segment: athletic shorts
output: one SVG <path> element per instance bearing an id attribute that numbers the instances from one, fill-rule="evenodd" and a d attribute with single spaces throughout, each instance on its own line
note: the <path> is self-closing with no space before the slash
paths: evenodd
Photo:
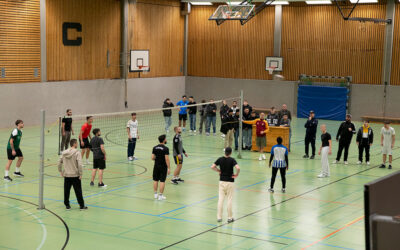
<path id="1" fill-rule="evenodd" d="M 256 137 L 256 146 L 260 148 L 261 149 L 265 147 L 266 147 L 266 137 Z"/>
<path id="2" fill-rule="evenodd" d="M 390 146 L 383 146 L 382 149 L 382 154 L 388 155 L 392 155 L 392 147 Z"/>
<path id="3" fill-rule="evenodd" d="M 168 170 L 167 166 L 159 166 L 155 165 L 153 171 L 153 181 L 156 181 L 165 182 L 167 176 Z"/>
<path id="4" fill-rule="evenodd" d="M 183 164 L 183 155 L 181 159 L 178 158 L 178 156 L 174 156 L 174 161 L 176 165 L 181 164 Z"/>
<path id="5" fill-rule="evenodd" d="M 106 163 L 104 159 L 94 159 L 93 162 L 93 167 L 94 169 L 98 169 L 102 170 L 106 168 Z"/>
<path id="6" fill-rule="evenodd" d="M 84 145 L 82 147 L 82 145 L 79 141 L 80 147 L 81 149 L 90 148 L 91 148 L 91 145 L 88 138 L 83 138 Z"/>
<path id="7" fill-rule="evenodd" d="M 182 121 L 182 120 L 185 121 L 187 120 L 187 114 L 179 114 L 179 120 Z"/>
<path id="8" fill-rule="evenodd" d="M 12 149 L 7 149 L 7 152 L 8 160 L 13 160 L 17 157 L 23 157 L 22 151 L 19 149 L 17 149 L 15 150 L 16 154 L 14 157 L 12 154 Z"/>

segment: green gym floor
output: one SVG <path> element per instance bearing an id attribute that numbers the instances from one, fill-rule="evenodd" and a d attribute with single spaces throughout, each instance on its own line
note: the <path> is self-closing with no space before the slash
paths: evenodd
<path id="1" fill-rule="evenodd" d="M 235 223 L 227 224 L 226 212 L 223 223 L 217 223 L 216 214 L 218 187 L 218 174 L 210 169 L 211 164 L 222 154 L 223 141 L 220 136 L 190 136 L 184 133 L 184 146 L 189 155 L 184 161 L 182 176 L 186 183 L 175 186 L 167 182 L 165 194 L 168 200 L 161 201 L 153 200 L 151 148 L 158 143 L 156 133 L 138 141 L 136 155 L 139 159 L 132 164 L 126 161 L 126 146 L 105 140 L 108 159 L 104 182 L 109 186 L 104 189 L 89 186 L 90 166 L 85 167 L 83 182 L 83 192 L 88 211 L 80 211 L 75 201 L 75 194 L 71 191 L 72 211 L 66 211 L 63 202 L 63 180 L 59 175 L 56 167 L 58 134 L 56 123 L 49 126 L 46 136 L 45 200 L 46 210 L 37 210 L 38 196 L 39 142 L 39 128 L 25 124 L 21 146 L 25 158 L 21 170 L 26 177 L 9 183 L 0 180 L 0 249 L 96 249 L 309 249 L 364 249 L 363 184 L 398 170 L 398 146 L 394 151 L 394 170 L 378 169 L 381 159 L 379 142 L 381 124 L 372 124 L 376 141 L 371 150 L 371 166 L 357 165 L 357 151 L 354 138 L 348 166 L 331 164 L 331 177 L 323 179 L 316 178 L 320 171 L 320 157 L 313 160 L 303 159 L 304 149 L 304 119 L 294 119 L 292 126 L 293 131 L 289 170 L 287 174 L 287 192 L 283 195 L 279 176 L 276 182 L 274 195 L 267 192 L 271 174 L 266 162 L 259 162 L 257 153 L 246 151 L 238 162 L 242 170 L 235 184 L 234 207 Z M 0 130 L 0 141 L 1 149 L 0 165 L 4 166 L 6 162 L 6 144 L 12 128 Z M 339 122 L 319 121 L 328 125 L 328 131 L 335 137 Z M 337 150 L 337 143 L 333 141 L 333 155 L 329 157 L 332 163 Z M 14 163 L 10 172 L 16 168 Z M 400 126 L 394 126 L 399 132 Z M 317 148 L 321 145 L 318 139 Z M 172 139 L 172 133 L 167 138 Z"/>

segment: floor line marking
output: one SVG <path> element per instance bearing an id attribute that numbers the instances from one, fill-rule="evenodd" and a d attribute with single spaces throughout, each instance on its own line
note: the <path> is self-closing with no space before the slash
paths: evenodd
<path id="1" fill-rule="evenodd" d="M 215 231 L 210 231 L 212 232 L 222 234 L 235 236 L 243 238 L 255 240 L 268 242 L 282 245 L 288 245 L 288 244 L 280 242 L 268 240 L 252 237 L 250 237 L 242 235 L 234 234 L 230 233 L 220 232 L 213 230 Z"/>

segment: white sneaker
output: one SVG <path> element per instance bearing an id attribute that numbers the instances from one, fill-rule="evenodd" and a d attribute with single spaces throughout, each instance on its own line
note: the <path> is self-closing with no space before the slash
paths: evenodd
<path id="1" fill-rule="evenodd" d="M 282 188 L 282 193 L 286 193 L 286 189 L 284 188 Z"/>
<path id="2" fill-rule="evenodd" d="M 370 162 L 366 162 L 367 165 L 370 165 Z"/>
<path id="3" fill-rule="evenodd" d="M 206 136 L 210 136 L 210 133 L 206 133 Z"/>
<path id="4" fill-rule="evenodd" d="M 331 163 L 336 164 L 339 162 L 336 160 L 335 160 Z"/>
<path id="5" fill-rule="evenodd" d="M 160 194 L 159 196 L 158 194 L 158 200 L 161 201 L 162 200 L 166 200 L 166 197 L 164 195 Z"/>
<path id="6" fill-rule="evenodd" d="M 191 133 L 194 131 L 190 130 L 188 131 Z"/>
<path id="7" fill-rule="evenodd" d="M 213 133 L 213 136 L 216 136 L 216 133 Z"/>
<path id="8" fill-rule="evenodd" d="M 343 164 L 348 165 L 348 162 L 346 161 L 343 162 L 345 163 Z"/>
<path id="9" fill-rule="evenodd" d="M 266 160 L 266 157 L 264 153 L 262 156 L 263 161 L 264 160 Z"/>
<path id="10" fill-rule="evenodd" d="M 264 160 L 262 159 L 262 155 L 259 156 L 259 161 L 260 161 Z"/>
<path id="11" fill-rule="evenodd" d="M 225 134 L 221 134 L 221 137 L 224 138 L 225 138 Z"/>
<path id="12" fill-rule="evenodd" d="M 130 161 L 133 161 L 133 157 L 128 157 L 129 162 Z"/>
<path id="13" fill-rule="evenodd" d="M 357 162 L 358 166 L 359 165 L 363 163 L 360 161 Z M 367 162 L 367 164 L 368 164 L 368 163 Z"/>
<path id="14" fill-rule="evenodd" d="M 158 199 L 158 193 L 155 193 L 154 195 L 154 199 Z"/>
<path id="15" fill-rule="evenodd" d="M 270 188 L 268 190 L 270 193 L 274 193 L 274 189 Z"/>
<path id="16" fill-rule="evenodd" d="M 320 178 L 324 178 L 328 176 L 321 174 L 316 177 Z"/>
<path id="17" fill-rule="evenodd" d="M 169 133 L 170 131 L 171 130 L 166 130 L 166 133 Z"/>
<path id="18" fill-rule="evenodd" d="M 195 133 L 196 133 L 196 130 L 192 131 Z"/>

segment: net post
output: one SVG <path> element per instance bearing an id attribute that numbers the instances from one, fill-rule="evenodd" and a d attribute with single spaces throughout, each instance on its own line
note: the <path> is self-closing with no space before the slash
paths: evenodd
<path id="1" fill-rule="evenodd" d="M 45 134 L 45 110 L 41 110 L 41 120 L 40 139 L 40 157 L 39 176 L 39 196 L 38 209 L 41 210 L 45 208 L 45 206 L 43 202 L 43 198 L 44 180 L 44 154 Z"/>
<path id="2" fill-rule="evenodd" d="M 240 106 L 239 111 L 240 109 L 239 120 L 239 128 L 238 149 L 238 158 L 241 159 L 242 157 L 243 138 L 242 134 L 243 122 L 243 102 L 244 102 L 243 97 L 243 90 L 241 90 L 240 93 Z"/>
<path id="3" fill-rule="evenodd" d="M 62 117 L 59 117 L 58 126 L 59 124 L 58 129 L 58 143 L 59 141 L 58 146 L 58 155 L 61 155 L 61 151 L 62 131 L 61 132 L 62 128 Z"/>

